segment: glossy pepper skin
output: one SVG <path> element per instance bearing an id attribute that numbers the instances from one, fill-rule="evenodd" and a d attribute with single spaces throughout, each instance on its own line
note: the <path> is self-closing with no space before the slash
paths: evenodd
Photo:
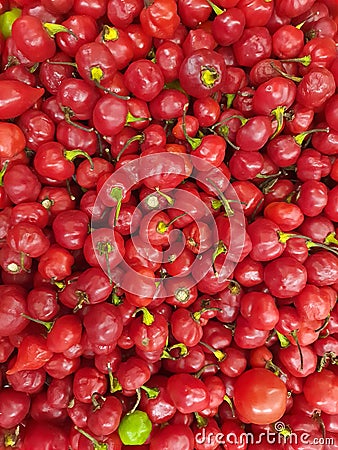
<path id="1" fill-rule="evenodd" d="M 6 120 L 20 116 L 23 113 L 33 106 L 43 95 L 45 91 L 43 88 L 35 88 L 17 80 L 0 80 L 0 120 Z"/>
<path id="2" fill-rule="evenodd" d="M 180 19 L 177 13 L 177 6 L 175 0 L 156 0 L 146 7 L 141 11 L 140 20 L 142 27 L 149 36 L 162 39 L 171 39 L 180 22 Z"/>

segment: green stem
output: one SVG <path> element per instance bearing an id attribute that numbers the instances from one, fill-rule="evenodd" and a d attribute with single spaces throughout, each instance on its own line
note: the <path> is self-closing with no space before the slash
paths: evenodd
<path id="1" fill-rule="evenodd" d="M 168 359 L 175 360 L 179 359 L 188 355 L 188 348 L 182 343 L 177 343 L 179 344 L 174 344 L 174 345 L 170 347 L 166 347 L 163 351 L 161 356 L 160 359 Z M 180 354 L 178 358 L 171 356 L 170 352 L 175 349 L 177 349 L 177 347 L 180 351 Z"/>
<path id="2" fill-rule="evenodd" d="M 88 297 L 86 293 L 82 291 L 75 291 L 75 294 L 78 298 L 79 299 L 76 305 L 73 310 L 74 313 L 78 312 L 84 305 L 84 304 L 88 304 L 90 303 Z"/>
<path id="3" fill-rule="evenodd" d="M 134 142 L 139 141 L 142 143 L 144 140 L 144 134 L 140 134 L 140 135 L 133 136 L 132 138 L 128 139 L 126 143 L 125 143 L 123 147 L 120 151 L 117 156 L 116 161 L 119 161 L 122 155 L 128 146 Z"/>
<path id="4" fill-rule="evenodd" d="M 236 94 L 225 94 L 226 100 L 226 105 L 227 109 L 230 109 L 232 106 L 232 104 L 236 96 Z"/>
<path id="5" fill-rule="evenodd" d="M 242 289 L 240 284 L 235 280 L 231 280 L 228 286 L 228 288 L 231 294 L 234 295 L 238 295 L 240 294 Z"/>
<path id="6" fill-rule="evenodd" d="M 182 127 L 183 133 L 187 141 L 190 145 L 192 149 L 193 150 L 194 150 L 200 146 L 202 141 L 202 139 L 198 138 L 193 138 L 188 135 L 186 129 L 186 124 L 185 117 L 186 119 L 186 114 L 189 104 L 186 104 L 184 107 L 183 111 L 182 122 Z"/>
<path id="7" fill-rule="evenodd" d="M 91 128 L 86 127 L 78 123 L 72 121 L 69 114 L 65 114 L 65 119 L 66 123 L 67 123 L 75 127 L 76 128 L 86 132 L 93 132 L 94 130 L 95 129 L 91 127 Z"/>
<path id="8" fill-rule="evenodd" d="M 228 117 L 220 122 L 218 122 L 211 127 L 213 129 L 220 126 L 224 125 L 227 121 L 234 119 L 236 119 L 240 120 L 242 126 L 246 124 L 247 123 L 249 119 L 245 118 L 244 116 L 238 115 L 237 114 Z"/>
<path id="9" fill-rule="evenodd" d="M 219 366 L 217 364 L 213 363 L 209 364 L 208 364 L 203 367 L 194 375 L 196 378 L 200 378 L 203 373 L 209 368 L 214 367 L 217 369 L 219 369 Z"/>
<path id="10" fill-rule="evenodd" d="M 137 390 L 136 388 L 136 392 L 137 398 L 135 404 L 131 410 L 130 410 L 128 414 L 131 414 L 135 412 L 140 403 L 141 399 L 141 390 L 139 387 Z"/>
<path id="11" fill-rule="evenodd" d="M 157 193 L 161 196 L 172 206 L 173 206 L 175 201 L 174 200 L 173 198 L 166 194 L 160 191 L 160 190 L 157 186 L 155 189 Z"/>
<path id="12" fill-rule="evenodd" d="M 327 326 L 329 322 L 330 318 L 330 313 L 325 319 L 322 325 L 318 328 L 314 330 L 317 333 L 319 333 L 324 330 Z"/>
<path id="13" fill-rule="evenodd" d="M 276 333 L 281 346 L 281 348 L 287 348 L 290 344 L 290 342 L 288 338 L 281 333 L 276 330 Z"/>
<path id="14" fill-rule="evenodd" d="M 298 77 L 290 75 L 287 73 L 283 71 L 273 63 L 270 63 L 271 67 L 275 70 L 281 75 L 286 78 L 296 82 L 300 82 L 302 79 L 301 77 Z"/>
<path id="15" fill-rule="evenodd" d="M 3 178 L 7 169 L 9 162 L 10 161 L 5 161 L 3 166 L 0 172 L 0 186 L 3 186 Z"/>
<path id="16" fill-rule="evenodd" d="M 306 245 L 308 249 L 315 248 L 322 248 L 338 256 L 338 249 L 328 246 L 324 244 L 313 242 L 310 240 L 309 239 L 306 243 Z"/>
<path id="17" fill-rule="evenodd" d="M 326 129 L 314 129 L 306 131 L 295 136 L 294 137 L 295 142 L 299 145 L 301 146 L 306 137 L 311 134 L 318 132 L 324 132 L 329 133 L 329 128 L 324 128 Z"/>
<path id="18" fill-rule="evenodd" d="M 265 365 L 265 368 L 272 371 L 275 375 L 279 377 L 282 376 L 285 378 L 286 378 L 286 374 L 276 365 L 271 361 L 273 360 L 268 360 Z"/>
<path id="19" fill-rule="evenodd" d="M 114 250 L 114 246 L 109 242 L 103 242 L 101 241 L 97 243 L 97 250 L 100 256 L 105 256 L 105 259 L 107 267 L 107 271 L 108 277 L 111 283 L 112 283 L 111 270 L 110 271 L 109 253 L 113 252 Z"/>
<path id="20" fill-rule="evenodd" d="M 108 446 L 107 444 L 98 442 L 95 438 L 90 435 L 85 431 L 76 426 L 74 428 L 81 434 L 87 438 L 93 444 L 94 448 L 94 450 L 108 450 Z"/>
<path id="21" fill-rule="evenodd" d="M 280 60 L 280 62 L 294 62 L 302 64 L 304 67 L 308 67 L 311 63 L 312 62 L 311 55 L 307 55 L 299 58 L 292 58 L 288 59 Z"/>
<path id="22" fill-rule="evenodd" d="M 210 0 L 206 0 L 207 2 L 211 7 L 216 15 L 220 15 L 224 13 L 226 11 L 220 8 L 212 2 Z"/>
<path id="23" fill-rule="evenodd" d="M 235 411 L 234 408 L 232 401 L 228 395 L 225 395 L 223 398 L 223 399 L 229 406 L 231 410 L 232 416 L 232 417 L 236 417 Z"/>
<path id="24" fill-rule="evenodd" d="M 200 341 L 200 344 L 204 346 L 206 348 L 213 353 L 216 358 L 218 362 L 222 362 L 226 357 L 226 354 L 220 350 L 216 350 L 208 344 L 202 341 Z"/>
<path id="25" fill-rule="evenodd" d="M 234 215 L 234 212 L 230 206 L 229 202 L 226 198 L 223 193 L 212 179 L 208 178 L 205 180 L 208 181 L 214 189 L 216 191 L 217 195 L 220 199 L 221 200 L 225 210 L 226 215 L 229 217 Z"/>
<path id="26" fill-rule="evenodd" d="M 60 24 L 50 23 L 44 23 L 43 26 L 46 30 L 49 35 L 49 36 L 54 38 L 55 35 L 60 32 L 64 32 L 69 34 L 78 39 L 76 35 L 70 30 L 64 26 Z"/>
<path id="27" fill-rule="evenodd" d="M 137 309 L 136 310 L 133 314 L 132 317 L 135 317 L 137 313 L 141 311 L 143 315 L 143 319 L 142 320 L 143 324 L 147 325 L 147 326 L 151 325 L 154 321 L 154 315 L 150 313 L 148 309 L 144 307 L 141 307 Z"/>
<path id="28" fill-rule="evenodd" d="M 202 417 L 199 413 L 195 412 L 194 415 L 197 423 L 197 427 L 199 428 L 203 428 L 207 426 L 208 424 L 208 419 L 204 417 Z"/>
<path id="29" fill-rule="evenodd" d="M 95 86 L 104 92 L 117 98 L 124 100 L 130 100 L 130 97 L 128 96 L 124 96 L 117 94 L 113 91 L 112 90 L 101 85 L 99 81 L 94 79 L 93 79 Z"/>
<path id="30" fill-rule="evenodd" d="M 117 28 L 108 26 L 109 25 L 104 25 L 102 33 L 102 37 L 104 42 L 111 41 L 116 41 L 119 37 L 119 30 L 118 32 Z"/>
<path id="31" fill-rule="evenodd" d="M 219 255 L 227 253 L 228 250 L 226 246 L 222 240 L 221 239 L 218 243 L 216 248 L 212 256 L 212 263 L 213 271 L 215 276 L 218 277 L 218 273 L 216 270 L 215 266 L 215 262 L 217 258 Z"/>
<path id="32" fill-rule="evenodd" d="M 174 294 L 176 300 L 181 303 L 183 304 L 187 302 L 189 299 L 191 294 L 189 289 L 187 288 L 181 287 L 176 290 Z"/>
<path id="33" fill-rule="evenodd" d="M 284 121 L 284 114 L 286 110 L 286 107 L 284 106 L 278 106 L 278 107 L 271 111 L 271 114 L 275 116 L 277 123 L 277 127 L 275 131 L 270 138 L 271 139 L 272 139 L 278 135 L 281 131 L 283 127 Z"/>
<path id="34" fill-rule="evenodd" d="M 336 237 L 336 233 L 335 232 L 331 232 L 326 238 L 325 237 L 324 244 L 327 245 L 333 244 L 338 245 L 338 241 Z"/>
<path id="35" fill-rule="evenodd" d="M 299 352 L 300 358 L 300 371 L 302 371 L 304 365 L 303 356 L 299 342 L 297 332 L 299 331 L 297 330 L 293 330 L 291 333 L 291 335 L 294 339 L 296 343 Z"/>
<path id="36" fill-rule="evenodd" d="M 148 397 L 148 398 L 153 399 L 157 398 L 159 394 L 160 390 L 157 388 L 150 388 L 146 386 L 141 386 L 141 390 L 142 388 L 146 393 Z"/>
<path id="37" fill-rule="evenodd" d="M 31 321 L 39 324 L 45 326 L 48 332 L 50 332 L 54 324 L 54 322 L 48 322 L 33 318 L 23 313 L 22 312 L 21 316 L 26 318 L 27 319 Z"/>
<path id="38" fill-rule="evenodd" d="M 159 222 L 157 226 L 156 231 L 161 234 L 164 234 L 173 223 L 179 219 L 187 215 L 187 213 L 184 213 L 174 218 L 168 223 L 167 224 L 162 221 Z"/>
<path id="39" fill-rule="evenodd" d="M 110 193 L 110 197 L 116 201 L 117 202 L 116 207 L 114 218 L 114 226 L 116 226 L 117 222 L 120 212 L 122 204 L 123 195 L 122 188 L 118 187 L 113 187 Z"/>
<path id="40" fill-rule="evenodd" d="M 110 393 L 112 393 L 112 394 L 119 391 L 122 391 L 122 387 L 118 381 L 117 378 L 114 377 L 112 372 L 111 363 L 109 362 L 108 361 L 107 366 L 108 373 L 110 388 Z"/>
<path id="41" fill-rule="evenodd" d="M 147 120 L 147 121 L 152 119 L 149 117 L 136 117 L 134 116 L 128 111 L 126 118 L 126 125 L 130 123 L 140 122 L 143 121 Z"/>
<path id="42" fill-rule="evenodd" d="M 203 314 L 208 311 L 222 311 L 220 310 L 222 309 L 213 307 L 209 308 L 205 307 L 207 308 L 203 308 L 203 309 L 192 314 L 193 319 L 198 322 L 201 318 L 202 314 Z"/>
<path id="43" fill-rule="evenodd" d="M 77 68 L 77 64 L 75 62 L 65 61 L 54 61 L 46 60 L 47 63 L 53 65 L 61 65 L 70 66 L 76 68 Z"/>
<path id="44" fill-rule="evenodd" d="M 83 156 L 84 157 L 90 162 L 90 167 L 92 171 L 94 169 L 94 165 L 92 159 L 87 153 L 82 150 L 78 149 L 73 149 L 75 150 L 66 150 L 63 152 L 64 156 L 67 160 L 72 161 L 79 156 Z"/>

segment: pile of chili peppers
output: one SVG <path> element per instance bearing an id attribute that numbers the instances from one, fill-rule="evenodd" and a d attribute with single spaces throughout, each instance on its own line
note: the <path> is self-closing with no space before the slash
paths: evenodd
<path id="1" fill-rule="evenodd" d="M 0 0 L 0 278 L 0 449 L 43 450 L 329 450 L 338 449 L 338 185 L 338 3 L 334 0 Z"/>

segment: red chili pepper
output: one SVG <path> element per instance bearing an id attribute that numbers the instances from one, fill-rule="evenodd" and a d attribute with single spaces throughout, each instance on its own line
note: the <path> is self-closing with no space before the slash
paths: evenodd
<path id="1" fill-rule="evenodd" d="M 14 365 L 11 369 L 7 371 L 7 374 L 13 374 L 20 371 L 25 370 L 36 370 L 44 366 L 44 364 L 52 358 L 53 354 L 47 347 L 46 339 L 41 336 L 37 335 L 27 335 L 23 339 L 18 351 L 17 359 Z"/>
<path id="2" fill-rule="evenodd" d="M 146 6 L 141 12 L 140 16 L 140 20 L 142 27 L 148 35 L 158 38 L 171 39 L 180 22 L 180 19 L 177 13 L 177 6 L 175 0 L 154 0 L 150 6 Z"/>
<path id="3" fill-rule="evenodd" d="M 34 88 L 22 82 L 15 80 L 0 80 L 0 120 L 5 120 L 17 117 L 34 105 L 38 99 L 42 97 L 45 92 L 43 88 Z"/>

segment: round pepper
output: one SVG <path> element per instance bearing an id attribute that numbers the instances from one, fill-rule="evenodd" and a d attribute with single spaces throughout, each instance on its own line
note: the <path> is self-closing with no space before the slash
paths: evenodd
<path id="1" fill-rule="evenodd" d="M 126 445 L 141 445 L 145 443 L 149 436 L 152 430 L 152 424 L 147 414 L 142 411 L 136 410 L 132 412 L 124 416 L 124 417 L 121 421 L 118 429 L 118 433 L 123 444 Z"/>

